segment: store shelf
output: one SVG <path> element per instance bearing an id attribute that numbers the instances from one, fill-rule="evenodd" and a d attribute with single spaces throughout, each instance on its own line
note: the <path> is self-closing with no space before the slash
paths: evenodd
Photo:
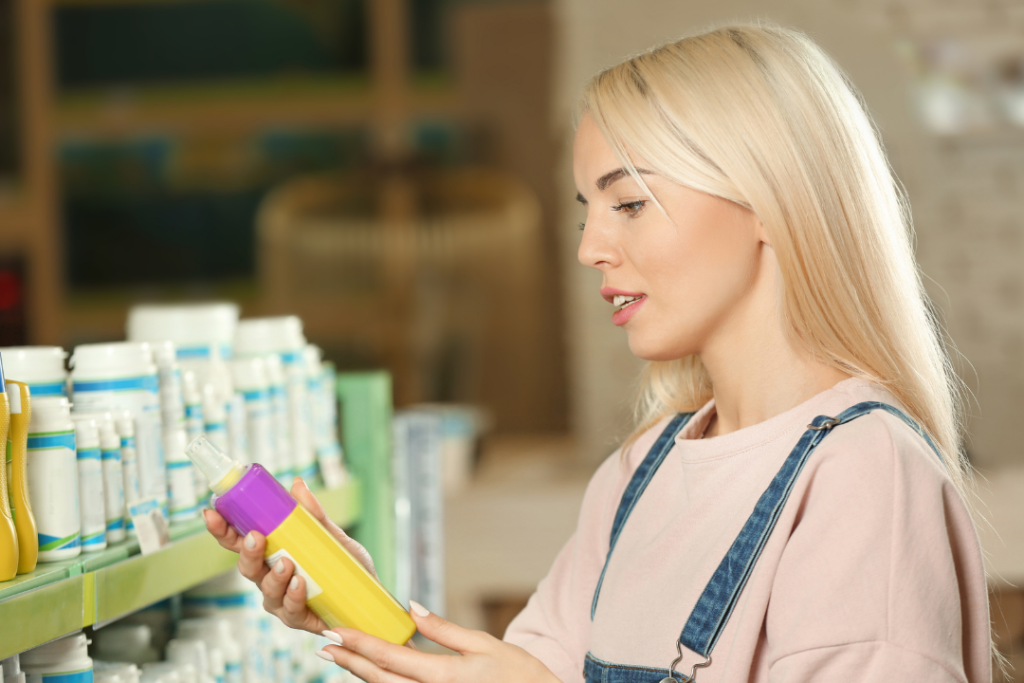
<path id="1" fill-rule="evenodd" d="M 323 126 L 328 127 L 368 125 L 380 114 L 376 94 L 365 77 L 346 78 L 303 78 L 201 85 L 151 86 L 117 89 L 97 89 L 62 94 L 59 98 L 56 123 L 59 134 L 64 138 L 118 136 L 173 132 L 180 134 L 232 133 L 237 134 L 285 126 Z M 408 104 L 412 118 L 455 116 L 457 105 L 454 91 L 445 83 L 425 82 L 411 92 Z"/>
<path id="2" fill-rule="evenodd" d="M 140 555 L 137 541 L 127 541 L 102 551 L 64 562 L 42 564 L 33 572 L 0 584 L 0 659 L 7 657 L 89 625 L 106 622 L 137 610 L 181 592 L 229 570 L 235 566 L 237 555 L 221 548 L 205 530 L 202 520 L 172 527 L 172 545 L 151 555 Z M 361 504 L 360 486 L 353 479 L 339 489 L 315 492 L 329 517 L 345 528 L 358 521 Z"/>

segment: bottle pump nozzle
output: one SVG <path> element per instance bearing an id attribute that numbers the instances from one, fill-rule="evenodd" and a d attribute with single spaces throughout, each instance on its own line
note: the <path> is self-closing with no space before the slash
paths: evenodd
<path id="1" fill-rule="evenodd" d="M 231 458 L 212 443 L 204 435 L 200 435 L 187 446 L 185 453 L 193 463 L 203 474 L 207 478 L 211 490 L 218 495 L 222 495 L 238 482 L 246 470 L 245 466 Z"/>

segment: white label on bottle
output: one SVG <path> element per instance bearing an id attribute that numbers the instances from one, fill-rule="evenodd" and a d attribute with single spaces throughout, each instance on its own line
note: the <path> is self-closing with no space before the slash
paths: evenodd
<path id="1" fill-rule="evenodd" d="M 290 554 L 287 550 L 282 549 L 265 558 L 265 563 L 272 569 L 274 564 L 281 558 L 286 558 L 290 560 L 294 566 L 294 574 L 302 577 L 306 584 L 306 601 L 310 600 L 318 596 L 323 593 L 322 589 Z"/>

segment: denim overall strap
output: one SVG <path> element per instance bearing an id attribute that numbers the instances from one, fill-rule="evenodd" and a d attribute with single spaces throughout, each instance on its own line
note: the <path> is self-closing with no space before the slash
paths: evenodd
<path id="1" fill-rule="evenodd" d="M 761 552 L 774 527 L 800 473 L 812 452 L 833 428 L 876 410 L 883 410 L 897 416 L 923 438 L 941 459 L 941 455 L 933 442 L 913 420 L 891 405 L 872 401 L 856 404 L 833 418 L 821 415 L 815 417 L 756 504 L 755 508 L 707 585 L 690 615 L 679 638 L 679 643 L 710 660 L 711 653 L 729 618 Z"/>
<path id="2" fill-rule="evenodd" d="M 658 438 L 634 473 L 623 494 L 612 525 L 609 550 L 592 599 L 591 617 L 593 621 L 604 576 L 618 539 L 625 524 L 633 509 L 667 455 L 675 444 L 675 438 L 688 422 L 694 413 L 678 413 L 669 423 Z"/>

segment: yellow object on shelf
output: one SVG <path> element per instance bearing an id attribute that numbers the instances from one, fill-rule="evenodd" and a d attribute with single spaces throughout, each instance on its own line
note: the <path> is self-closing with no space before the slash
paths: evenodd
<path id="1" fill-rule="evenodd" d="M 10 401 L 10 423 L 7 441 L 8 464 L 7 473 L 7 484 L 14 524 L 19 547 L 18 574 L 24 574 L 35 570 L 38 557 L 38 538 L 37 529 L 29 498 L 27 479 L 27 443 L 29 423 L 31 418 L 31 397 L 28 385 L 15 381 L 7 381 L 7 390 Z"/>
<path id="2" fill-rule="evenodd" d="M 18 567 L 19 547 L 14 522 L 11 516 L 10 498 L 8 494 L 8 469 L 6 465 L 0 469 L 0 581 L 8 581 L 16 576 Z M 2 365 L 0 365 L 0 444 L 6 444 L 10 419 L 10 406 L 3 382 Z"/>

